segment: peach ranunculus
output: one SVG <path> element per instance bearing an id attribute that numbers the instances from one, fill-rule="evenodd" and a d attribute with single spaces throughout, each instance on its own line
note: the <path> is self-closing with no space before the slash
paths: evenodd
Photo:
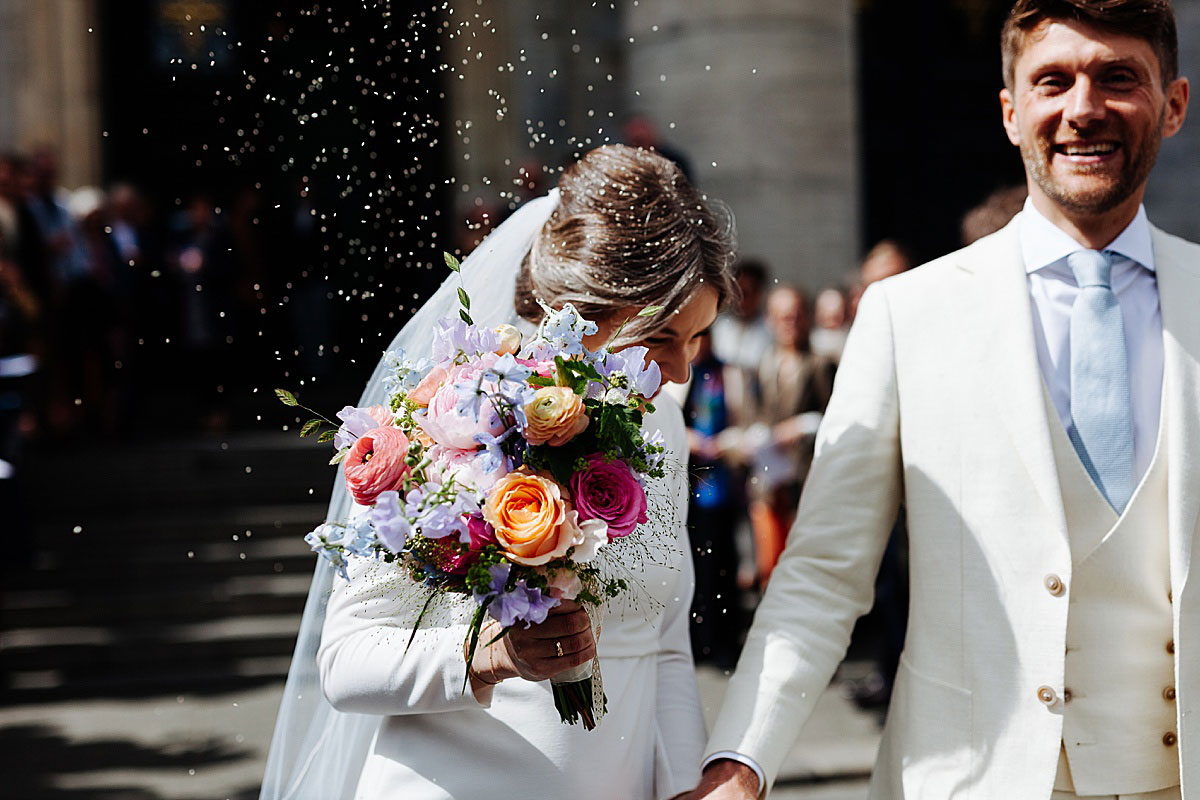
<path id="1" fill-rule="evenodd" d="M 440 366 L 435 366 L 406 397 L 419 407 L 427 407 L 430 401 L 439 388 L 449 377 L 448 371 Z"/>
<path id="2" fill-rule="evenodd" d="M 538 388 L 532 401 L 525 406 L 526 424 L 523 434 L 526 440 L 532 445 L 548 444 L 561 447 L 587 428 L 589 421 L 582 398 L 568 387 L 553 386 Z"/>
<path id="3" fill-rule="evenodd" d="M 356 502 L 363 505 L 372 505 L 381 492 L 400 489 L 410 468 L 405 462 L 410 443 L 408 438 L 399 428 L 387 426 L 372 429 L 360 436 L 351 447 L 344 461 L 344 474 L 348 490 Z"/>
<path id="4" fill-rule="evenodd" d="M 504 476 L 493 485 L 482 511 L 484 519 L 493 526 L 497 541 L 509 559 L 516 563 L 531 566 L 540 566 L 565 555 L 574 546 L 588 551 L 587 558 L 595 554 L 594 542 L 597 538 L 590 529 L 589 522 L 580 523 L 577 512 L 572 508 L 567 490 L 555 481 L 522 468 Z"/>

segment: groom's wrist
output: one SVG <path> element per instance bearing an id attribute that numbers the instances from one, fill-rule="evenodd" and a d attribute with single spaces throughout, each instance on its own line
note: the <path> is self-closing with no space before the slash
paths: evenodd
<path id="1" fill-rule="evenodd" d="M 765 777 L 758 765 L 749 757 L 730 751 L 716 752 L 706 758 L 702 766 L 705 778 L 723 785 L 733 784 L 752 796 L 761 796 L 765 785 Z"/>

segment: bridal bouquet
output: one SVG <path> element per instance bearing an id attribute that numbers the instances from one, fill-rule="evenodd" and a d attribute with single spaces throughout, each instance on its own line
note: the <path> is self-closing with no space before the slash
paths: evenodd
<path id="1" fill-rule="evenodd" d="M 587 350 L 582 340 L 598 330 L 569 304 L 560 310 L 548 309 L 535 337 L 525 343 L 516 327 L 483 328 L 472 323 L 469 296 L 461 288 L 459 317 L 437 322 L 431 353 L 412 356 L 401 351 L 387 352 L 386 404 L 367 408 L 346 407 L 337 414 L 340 424 L 313 418 L 302 427 L 300 434 L 334 442 L 350 495 L 369 510 L 352 521 L 326 522 L 307 535 L 306 541 L 345 576 L 348 556 L 397 562 L 435 594 L 458 593 L 475 603 L 466 644 L 468 664 L 473 657 L 486 615 L 498 621 L 504 635 L 515 625 L 540 624 L 562 600 L 575 600 L 594 610 L 628 590 L 627 582 L 600 569 L 597 555 L 615 539 L 639 536 L 647 521 L 646 480 L 664 476 L 661 435 L 645 436 L 640 424 L 661 379 L 645 348 Z M 605 704 L 593 662 L 552 679 L 555 702 L 563 721 L 592 729 Z M 276 393 L 287 406 L 300 406 L 294 395 L 280 388 Z M 447 254 L 447 265 L 457 272 L 459 262 Z"/>

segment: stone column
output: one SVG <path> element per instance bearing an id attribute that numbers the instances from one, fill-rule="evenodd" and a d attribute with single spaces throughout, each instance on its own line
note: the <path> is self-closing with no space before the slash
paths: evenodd
<path id="1" fill-rule="evenodd" d="M 699 186 L 727 203 L 736 217 L 741 254 L 766 258 L 775 276 L 800 283 L 813 291 L 840 280 L 854 266 L 859 250 L 859 197 L 854 18 L 851 0 L 760 0 L 752 4 L 719 0 L 643 0 L 626 7 L 627 80 L 636 94 L 629 101 L 658 122 L 665 141 L 690 157 Z"/>
<path id="2" fill-rule="evenodd" d="M 101 147 L 98 42 L 95 0 L 0 0 L 0 148 L 22 150 L 41 145 L 51 146 L 60 153 L 63 185 L 72 188 L 101 182 Z"/>

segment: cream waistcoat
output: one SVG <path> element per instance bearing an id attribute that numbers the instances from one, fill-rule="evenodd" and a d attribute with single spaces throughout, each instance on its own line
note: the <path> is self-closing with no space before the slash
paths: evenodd
<path id="1" fill-rule="evenodd" d="M 1178 785 L 1179 773 L 1176 722 L 1170 570 L 1167 530 L 1167 469 L 1165 424 L 1161 424 L 1154 458 L 1124 513 L 1118 518 L 1084 470 L 1061 425 L 1051 423 L 1051 439 L 1061 487 L 1072 558 L 1071 584 L 1060 589 L 1069 596 L 1063 715 L 1063 743 L 1073 787 L 1060 775 L 1056 788 L 1072 790 L 1081 795 L 1115 795 L 1148 792 Z M 1049 587 L 1060 578 L 1052 575 L 1045 578 Z"/>

